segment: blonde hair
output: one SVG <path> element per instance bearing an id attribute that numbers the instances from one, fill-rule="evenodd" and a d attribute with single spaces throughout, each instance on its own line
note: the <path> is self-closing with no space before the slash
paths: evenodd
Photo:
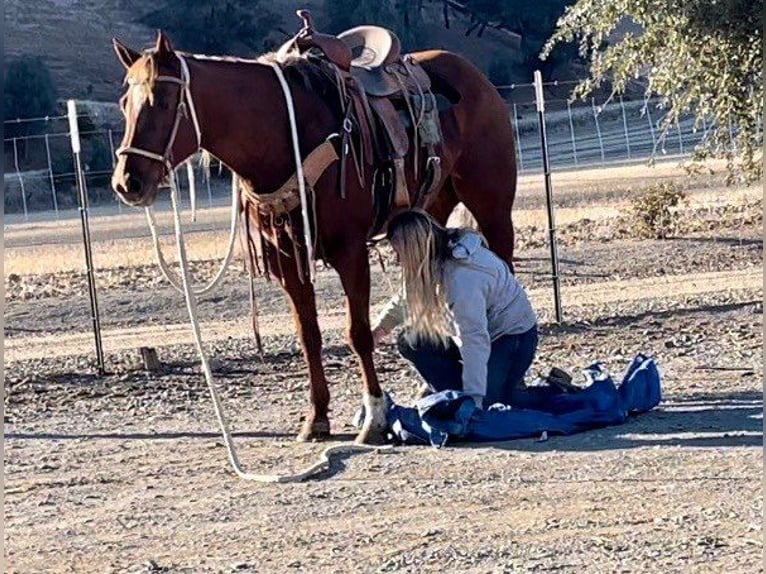
<path id="1" fill-rule="evenodd" d="M 409 210 L 398 215 L 389 223 L 388 238 L 398 256 L 402 272 L 408 326 L 417 338 L 433 343 L 444 342 L 454 331 L 446 300 L 443 283 L 443 263 L 446 256 L 448 239 L 447 230 L 423 211 Z"/>

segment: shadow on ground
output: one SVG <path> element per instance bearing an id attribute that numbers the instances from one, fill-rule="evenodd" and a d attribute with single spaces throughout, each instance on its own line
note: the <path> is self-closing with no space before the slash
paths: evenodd
<path id="1" fill-rule="evenodd" d="M 660 446 L 669 447 L 714 447 L 718 448 L 735 447 L 763 447 L 763 395 L 760 391 L 734 393 L 708 394 L 667 399 L 652 411 L 633 417 L 621 425 L 591 430 L 569 436 L 551 436 L 547 441 L 539 442 L 529 439 L 488 443 L 482 445 L 500 449 L 533 452 L 560 451 L 598 451 Z"/>

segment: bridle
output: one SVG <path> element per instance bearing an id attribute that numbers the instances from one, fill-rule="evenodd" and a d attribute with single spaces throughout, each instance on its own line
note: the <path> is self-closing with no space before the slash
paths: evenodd
<path id="1" fill-rule="evenodd" d="M 190 74 L 187 62 L 181 55 L 176 53 L 176 56 L 180 62 L 181 74 L 180 78 L 172 76 L 158 75 L 154 81 L 175 84 L 179 86 L 180 92 L 173 125 L 168 142 L 163 153 L 159 154 L 151 151 L 131 146 L 122 146 L 115 151 L 116 156 L 131 154 L 138 155 L 160 162 L 165 166 L 169 175 L 173 173 L 175 167 L 172 162 L 172 150 L 182 118 L 191 119 L 195 131 L 197 142 L 197 151 L 201 146 L 201 130 L 192 97 L 190 86 Z"/>

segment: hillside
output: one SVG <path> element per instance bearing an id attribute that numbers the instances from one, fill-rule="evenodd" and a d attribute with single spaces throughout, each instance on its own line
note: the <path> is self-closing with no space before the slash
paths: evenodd
<path id="1" fill-rule="evenodd" d="M 28 54 L 42 57 L 50 68 L 61 98 L 80 98 L 113 101 L 118 97 L 122 72 L 111 50 L 111 38 L 116 35 L 130 46 L 148 46 L 156 35 L 154 30 L 134 22 L 142 11 L 130 7 L 141 6 L 142 2 L 122 0 L 7 0 L 5 4 L 5 60 Z M 507 56 L 510 63 L 516 56 L 511 37 L 489 29 L 482 38 L 464 37 L 465 23 L 453 16 L 451 29 L 445 29 L 438 6 L 433 6 L 425 11 L 424 45 L 452 50 L 463 54 L 485 70 L 494 55 Z M 297 8 L 306 8 L 321 16 L 323 0 L 313 0 L 299 2 L 278 0 L 273 3 L 273 9 L 282 19 L 284 29 L 290 31 L 296 30 L 299 22 L 294 13 Z M 528 81 L 528 78 L 514 78 L 518 81 Z M 154 6 L 149 0 L 145 5 Z"/>

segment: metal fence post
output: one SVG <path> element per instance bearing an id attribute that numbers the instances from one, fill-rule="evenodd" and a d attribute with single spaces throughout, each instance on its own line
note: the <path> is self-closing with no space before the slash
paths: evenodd
<path id="1" fill-rule="evenodd" d="M 572 147 L 572 153 L 575 167 L 578 165 L 577 153 L 576 148 L 576 141 L 573 124 L 573 119 L 571 109 L 571 105 L 568 99 L 566 103 L 567 105 L 568 116 L 570 131 L 570 135 Z"/>
<path id="2" fill-rule="evenodd" d="M 54 210 L 57 218 L 59 214 L 57 198 L 57 192 L 54 179 L 52 162 L 49 141 L 49 135 L 45 133 L 45 142 L 49 176 L 50 180 L 51 190 Z"/>
<path id="3" fill-rule="evenodd" d="M 644 108 L 646 110 L 652 141 L 652 148 L 653 146 L 652 153 L 656 152 L 657 141 L 655 135 L 654 127 L 653 122 L 649 108 L 649 102 L 647 101 Z"/>
<path id="4" fill-rule="evenodd" d="M 113 133 L 111 128 L 107 129 L 107 134 L 110 150 L 110 156 L 112 168 L 114 169 L 116 165 L 116 157 L 114 144 L 113 137 Z"/>
<path id="5" fill-rule="evenodd" d="M 629 134 L 627 120 L 626 112 L 622 95 L 620 95 L 619 100 L 621 109 L 626 145 L 627 154 L 627 158 L 631 160 L 631 152 Z"/>
<path id="6" fill-rule="evenodd" d="M 679 153 L 683 154 L 684 150 L 682 134 L 680 125 L 680 121 L 676 118 L 676 124 L 679 143 Z"/>
<path id="7" fill-rule="evenodd" d="M 17 138 L 14 137 L 12 140 L 14 155 L 14 163 L 17 175 L 20 185 L 21 194 L 24 217 L 25 220 L 28 220 L 28 211 L 26 199 L 25 187 L 22 175 L 21 175 L 19 166 L 18 153 Z"/>
<path id="8" fill-rule="evenodd" d="M 520 170 L 518 171 L 524 172 L 524 162 L 523 158 L 522 147 L 520 137 L 520 132 L 518 128 L 518 123 L 517 106 L 515 102 L 513 104 L 513 124 L 515 132 L 516 137 L 516 141 L 520 166 Z"/>
<path id="9" fill-rule="evenodd" d="M 112 169 L 114 169 L 116 165 L 116 156 L 114 143 L 113 138 L 113 133 L 111 127 L 107 131 L 108 140 L 110 148 L 110 153 Z M 122 201 L 115 196 L 118 208 L 118 212 L 121 213 L 122 211 Z"/>
<path id="10" fill-rule="evenodd" d="M 208 170 L 208 173 L 204 174 L 203 173 L 205 181 L 208 199 L 208 207 L 211 208 L 213 204 L 212 193 L 210 183 L 210 175 Z"/>
<path id="11" fill-rule="evenodd" d="M 93 328 L 98 369 L 99 374 L 105 374 L 104 357 L 101 336 L 101 330 L 91 246 L 91 241 L 88 217 L 88 205 L 87 188 L 81 161 L 81 151 L 76 106 L 76 102 L 68 99 L 67 103 L 71 146 L 74 158 L 75 175 L 79 194 L 79 207 L 81 218 L 81 222 L 91 309 L 91 316 Z"/>
<path id="12" fill-rule="evenodd" d="M 592 106 L 594 117 L 597 133 L 599 144 L 602 166 L 605 161 L 605 155 L 602 136 L 599 122 L 598 117 L 598 113 L 595 104 L 595 98 L 592 98 Z"/>
<path id="13" fill-rule="evenodd" d="M 539 70 L 534 72 L 534 78 L 539 125 L 540 125 L 541 147 L 546 195 L 546 199 L 552 269 L 552 273 L 556 322 L 560 324 L 563 317 L 561 304 L 559 267 L 552 195 L 552 187 L 550 165 L 548 154 L 546 129 L 544 113 L 545 106 L 541 73 Z"/>

